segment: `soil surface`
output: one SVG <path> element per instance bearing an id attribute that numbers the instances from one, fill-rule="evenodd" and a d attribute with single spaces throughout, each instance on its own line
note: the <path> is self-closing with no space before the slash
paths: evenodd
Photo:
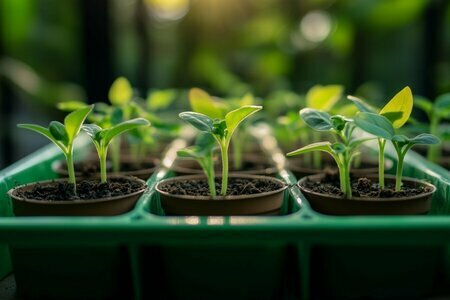
<path id="1" fill-rule="evenodd" d="M 395 186 L 391 183 L 386 183 L 385 188 L 381 190 L 379 187 L 378 182 L 373 182 L 367 178 L 353 178 L 351 183 L 352 187 L 352 193 L 354 197 L 373 198 L 384 198 L 405 197 L 414 196 L 431 191 L 431 187 L 425 187 L 421 186 L 417 187 L 413 186 L 402 186 L 401 191 L 395 191 Z M 325 194 L 339 196 L 344 196 L 340 189 L 339 177 L 331 174 L 329 174 L 321 182 L 306 180 L 302 186 L 314 192 Z"/>
<path id="2" fill-rule="evenodd" d="M 227 192 L 227 196 L 235 195 L 250 195 L 273 191 L 282 188 L 281 184 L 269 180 L 244 178 L 229 178 Z M 210 196 L 209 188 L 206 180 L 184 180 L 182 181 L 177 181 L 161 186 L 161 190 L 174 195 L 206 196 Z M 216 181 L 216 190 L 218 195 L 221 193 L 221 179 L 217 178 Z"/>
<path id="3" fill-rule="evenodd" d="M 55 201 L 85 200 L 89 200 L 127 195 L 141 190 L 143 186 L 141 182 L 124 178 L 114 178 L 105 183 L 100 183 L 98 179 L 88 179 L 77 182 L 77 196 L 73 192 L 73 185 L 66 182 L 52 182 L 45 184 L 37 184 L 33 189 L 28 191 L 24 190 L 18 190 L 16 194 L 18 196 L 30 200 Z"/>

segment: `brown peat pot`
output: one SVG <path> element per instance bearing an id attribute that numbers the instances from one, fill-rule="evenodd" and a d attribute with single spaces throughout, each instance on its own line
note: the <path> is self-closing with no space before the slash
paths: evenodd
<path id="1" fill-rule="evenodd" d="M 134 170 L 130 168 L 131 170 L 116 172 L 112 172 L 112 165 L 110 161 L 107 162 L 108 175 L 115 176 L 131 176 L 146 180 L 154 173 L 157 168 L 158 160 L 154 158 L 147 158 L 140 164 L 144 164 L 144 167 L 139 169 Z M 75 162 L 75 175 L 78 177 L 88 177 L 90 176 L 95 177 L 100 176 L 100 166 L 98 158 L 96 159 L 89 159 L 83 162 Z M 63 159 L 59 161 L 55 161 L 52 166 L 53 171 L 57 174 L 62 178 L 68 178 L 68 173 L 66 163 Z M 120 161 L 122 168 L 126 166 L 132 166 L 136 165 L 135 161 L 132 157 L 128 156 L 122 156 Z"/>
<path id="2" fill-rule="evenodd" d="M 275 190 L 258 194 L 249 195 L 227 196 L 218 196 L 214 199 L 208 196 L 173 195 L 161 190 L 165 185 L 169 185 L 177 181 L 206 179 L 205 175 L 192 175 L 175 177 L 161 181 L 156 187 L 156 189 L 160 195 L 161 203 L 166 215 L 184 215 L 207 216 L 225 216 L 248 215 L 275 215 L 279 214 L 284 198 L 284 192 L 287 186 L 284 182 L 276 178 L 264 176 L 243 174 L 231 174 L 228 178 L 258 179 L 272 182 L 280 186 Z"/>
<path id="3" fill-rule="evenodd" d="M 133 209 L 137 201 L 147 188 L 146 183 L 142 180 L 137 178 L 126 176 L 109 176 L 107 180 L 112 181 L 116 179 L 124 179 L 140 183 L 142 186 L 139 190 L 127 195 L 96 199 L 86 200 L 54 201 L 48 201 L 25 199 L 16 194 L 20 191 L 30 191 L 34 189 L 37 184 L 42 185 L 52 185 L 63 182 L 67 182 L 67 179 L 60 179 L 45 181 L 22 185 L 10 190 L 8 193 L 12 200 L 13 208 L 15 216 L 111 216 L 125 213 Z"/>
<path id="4" fill-rule="evenodd" d="M 319 174 L 323 173 L 325 169 L 332 171 L 337 171 L 337 167 L 335 162 L 330 158 L 324 156 L 322 160 L 325 165 L 321 168 L 313 168 L 312 166 L 305 164 L 303 157 L 292 157 L 287 159 L 287 167 L 294 175 L 297 179 L 302 178 L 306 176 L 312 175 Z M 364 176 L 368 174 L 378 174 L 378 161 L 367 160 L 363 159 L 359 168 L 351 168 L 351 172 L 352 176 L 356 177 L 360 177 Z M 385 170 L 390 170 L 393 165 L 391 160 L 385 160 Z"/>
<path id="5" fill-rule="evenodd" d="M 308 180 L 320 182 L 325 176 L 325 174 L 318 174 L 302 178 L 298 183 L 301 191 L 308 201 L 313 209 L 317 212 L 332 215 L 408 215 L 425 214 L 430 210 L 432 194 L 436 191 L 436 187 L 429 183 L 411 178 L 403 177 L 402 181 L 404 186 L 415 187 L 423 186 L 431 188 L 430 191 L 418 195 L 405 197 L 377 198 L 354 197 L 351 199 L 347 199 L 343 196 L 336 196 L 314 192 L 308 189 L 303 186 L 304 182 Z M 395 183 L 395 176 L 386 175 L 385 179 L 385 183 Z M 367 175 L 363 177 L 376 181 L 378 180 L 378 175 Z"/>
<path id="6" fill-rule="evenodd" d="M 244 168 L 243 170 L 235 170 L 233 166 L 233 159 L 234 158 L 230 157 L 230 165 L 229 163 L 230 172 L 242 174 L 258 175 L 269 176 L 275 176 L 277 173 L 277 168 L 272 164 L 268 162 L 264 156 L 254 155 L 244 155 L 242 161 Z M 171 169 L 180 175 L 197 175 L 204 174 L 202 169 L 196 160 L 192 159 L 177 159 L 174 163 Z M 217 161 L 215 164 L 215 168 L 217 173 L 221 173 L 221 162 Z"/>

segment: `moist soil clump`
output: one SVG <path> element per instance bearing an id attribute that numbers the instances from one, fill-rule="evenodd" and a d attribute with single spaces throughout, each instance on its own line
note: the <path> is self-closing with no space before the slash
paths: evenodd
<path id="1" fill-rule="evenodd" d="M 386 183 L 384 189 L 379 189 L 378 181 L 374 182 L 367 178 L 352 178 L 351 183 L 353 197 L 372 198 L 384 198 L 409 197 L 432 191 L 430 187 L 416 186 L 402 186 L 401 191 L 395 191 L 395 185 L 391 183 Z M 340 188 L 339 178 L 333 174 L 327 174 L 325 178 L 320 182 L 308 180 L 304 182 L 304 187 L 314 192 L 337 196 L 344 196 Z"/>
<path id="2" fill-rule="evenodd" d="M 73 184 L 69 184 L 68 182 L 62 182 L 56 181 L 43 184 L 36 184 L 32 190 L 26 191 L 18 190 L 16 195 L 22 198 L 29 200 L 54 201 L 88 200 L 106 198 L 131 194 L 142 189 L 143 185 L 141 182 L 125 178 L 114 178 L 102 184 L 98 179 L 88 179 L 77 182 L 77 194 L 73 194 Z"/>
<path id="3" fill-rule="evenodd" d="M 227 190 L 227 196 L 250 195 L 274 191 L 282 188 L 282 184 L 268 180 L 260 179 L 238 178 L 229 178 Z M 176 181 L 160 186 L 161 190 L 170 194 L 175 195 L 204 196 L 210 196 L 209 188 L 206 180 L 184 180 L 180 181 Z M 219 195 L 221 191 L 221 183 L 219 178 L 215 181 L 217 194 Z"/>

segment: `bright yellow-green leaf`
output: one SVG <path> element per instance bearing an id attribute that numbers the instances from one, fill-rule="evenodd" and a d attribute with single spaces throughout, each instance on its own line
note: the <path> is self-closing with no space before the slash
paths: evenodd
<path id="1" fill-rule="evenodd" d="M 342 96 L 344 90 L 343 86 L 339 85 L 326 85 L 328 86 L 315 85 L 308 91 L 306 95 L 306 99 L 307 107 L 316 109 L 324 111 L 329 111 L 334 105 Z"/>
<path id="2" fill-rule="evenodd" d="M 108 94 L 109 100 L 113 105 L 118 106 L 123 106 L 130 102 L 132 98 L 133 94 L 132 88 L 131 85 L 128 80 L 124 77 L 118 77 L 113 83 L 110 89 Z"/>
<path id="3" fill-rule="evenodd" d="M 242 121 L 251 115 L 262 109 L 262 106 L 244 106 L 240 108 L 232 111 L 226 114 L 225 119 L 228 131 L 228 135 L 227 138 L 230 139 L 235 130 Z"/>
<path id="4" fill-rule="evenodd" d="M 254 96 L 252 94 L 248 93 L 246 94 L 241 98 L 240 103 L 241 106 L 248 105 L 254 105 L 255 103 Z"/>
<path id="5" fill-rule="evenodd" d="M 88 115 L 92 110 L 94 106 L 95 105 L 91 105 L 77 110 L 73 112 L 66 116 L 64 120 L 64 124 L 66 129 L 69 142 L 73 142 L 74 138 L 75 139 L 79 132 L 83 123 Z"/>
<path id="6" fill-rule="evenodd" d="M 189 92 L 189 99 L 192 110 L 195 112 L 203 114 L 213 119 L 224 119 L 224 113 L 219 104 L 215 102 L 211 96 L 205 91 L 198 88 L 192 88 Z"/>
<path id="7" fill-rule="evenodd" d="M 380 114 L 384 116 L 390 120 L 395 128 L 399 128 L 403 126 L 408 120 L 410 116 L 413 106 L 413 97 L 411 89 L 407 86 L 399 92 L 381 109 Z"/>

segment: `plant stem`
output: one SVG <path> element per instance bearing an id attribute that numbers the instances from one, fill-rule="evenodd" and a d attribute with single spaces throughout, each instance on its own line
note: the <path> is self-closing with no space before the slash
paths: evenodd
<path id="1" fill-rule="evenodd" d="M 73 191 L 75 195 L 77 194 L 76 185 L 76 181 L 74 168 L 73 157 L 73 150 L 70 150 L 66 155 L 66 160 L 69 176 L 69 183 L 73 184 Z"/>
<path id="2" fill-rule="evenodd" d="M 379 185 L 380 189 L 384 189 L 385 184 L 384 177 L 384 151 L 386 143 L 386 140 L 381 138 L 378 139 L 379 153 Z"/>
<path id="3" fill-rule="evenodd" d="M 102 150 L 98 152 L 99 156 L 100 163 L 101 177 L 101 183 L 106 183 L 107 181 L 107 176 L 106 163 L 107 153 L 107 149 L 102 149 Z"/>
<path id="4" fill-rule="evenodd" d="M 229 143 L 221 143 L 221 148 L 222 168 L 222 175 L 221 194 L 223 196 L 225 196 L 227 191 L 228 181 L 228 151 Z"/>
<path id="5" fill-rule="evenodd" d="M 402 180 L 403 167 L 404 155 L 400 154 L 398 158 L 396 174 L 396 178 L 395 191 L 399 191 L 401 190 Z"/>

